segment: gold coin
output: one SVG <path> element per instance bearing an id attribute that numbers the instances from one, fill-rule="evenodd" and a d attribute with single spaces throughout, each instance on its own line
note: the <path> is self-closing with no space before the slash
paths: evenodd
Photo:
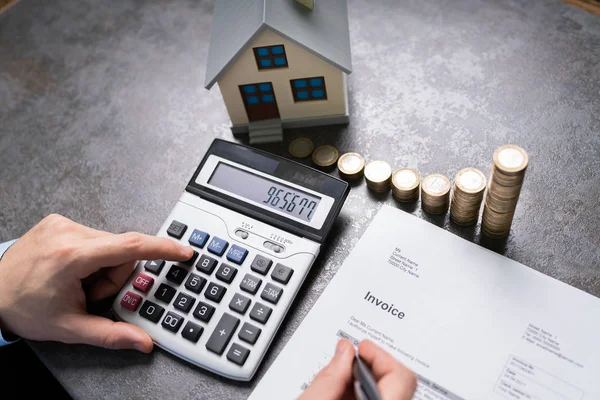
<path id="1" fill-rule="evenodd" d="M 390 165 L 385 161 L 377 160 L 378 161 L 373 161 L 366 165 L 364 172 L 365 178 L 369 181 L 374 184 L 383 183 L 390 179 L 392 174 L 392 169 Z"/>
<path id="2" fill-rule="evenodd" d="M 425 177 L 422 182 L 421 186 L 426 193 L 432 196 L 443 196 L 449 192 L 450 188 L 450 183 L 449 179 L 445 176 L 441 174 L 432 174 Z"/>
<path id="3" fill-rule="evenodd" d="M 314 149 L 314 144 L 309 138 L 301 137 L 293 140 L 290 144 L 288 149 L 290 154 L 294 157 L 299 158 L 304 158 L 308 156 L 312 153 Z"/>
<path id="4" fill-rule="evenodd" d="M 494 153 L 493 160 L 496 167 L 503 172 L 511 174 L 519 173 L 526 169 L 528 162 L 528 156 L 524 149 L 515 145 L 505 145 L 498 148 Z"/>
<path id="5" fill-rule="evenodd" d="M 321 167 L 329 167 L 336 163 L 339 155 L 338 151 L 335 147 L 328 145 L 322 145 L 315 149 L 312 155 L 312 159 L 314 163 Z"/>
<path id="6" fill-rule="evenodd" d="M 415 170 L 408 168 L 402 168 L 395 172 L 392 179 L 392 182 L 395 188 L 401 190 L 406 191 L 410 191 L 416 188 L 420 183 L 420 179 L 418 174 Z"/>
<path id="7" fill-rule="evenodd" d="M 360 154 L 353 152 L 343 154 L 339 159 L 337 163 L 340 175 L 344 178 L 349 179 L 358 178 L 363 171 L 365 166 L 365 160 Z"/>
<path id="8" fill-rule="evenodd" d="M 464 168 L 458 172 L 455 181 L 456 184 L 461 191 L 472 194 L 478 193 L 485 190 L 486 184 L 486 179 L 484 174 L 480 170 L 473 168 Z"/>

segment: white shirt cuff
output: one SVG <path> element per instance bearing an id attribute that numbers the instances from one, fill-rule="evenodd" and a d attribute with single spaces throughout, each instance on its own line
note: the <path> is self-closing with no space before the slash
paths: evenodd
<path id="1" fill-rule="evenodd" d="M 1 260 L 3 255 L 8 249 L 12 244 L 16 242 L 16 240 L 11 241 L 0 244 L 0 262 Z M 2 335 L 1 329 L 0 331 L 0 347 L 8 344 L 13 343 L 20 339 L 18 339 L 11 341 L 6 340 Z"/>

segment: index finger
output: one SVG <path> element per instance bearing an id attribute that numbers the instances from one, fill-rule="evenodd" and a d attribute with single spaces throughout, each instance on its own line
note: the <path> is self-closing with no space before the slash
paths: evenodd
<path id="1" fill-rule="evenodd" d="M 392 373 L 400 366 L 399 362 L 388 353 L 369 340 L 362 340 L 358 347 L 359 354 L 363 359 L 371 368 L 376 381 L 380 379 L 387 374 Z"/>
<path id="2" fill-rule="evenodd" d="M 108 235 L 84 240 L 85 244 L 78 249 L 78 253 L 76 259 L 82 261 L 87 273 L 97 270 L 98 268 L 110 266 L 117 266 L 133 260 L 147 260 L 162 259 L 170 261 L 185 261 L 191 258 L 194 251 L 190 246 L 182 245 L 171 239 L 158 237 L 135 232 L 128 232 L 128 233 Z"/>

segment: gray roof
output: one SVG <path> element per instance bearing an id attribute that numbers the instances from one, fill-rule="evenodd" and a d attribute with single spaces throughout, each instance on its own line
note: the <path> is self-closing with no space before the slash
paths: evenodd
<path id="1" fill-rule="evenodd" d="M 215 84 L 226 69 L 265 28 L 272 30 L 347 73 L 351 73 L 351 55 L 348 20 L 347 4 L 346 0 L 316 0 L 314 12 L 309 10 L 294 0 L 215 0 L 205 81 L 205 86 L 208 90 Z"/>

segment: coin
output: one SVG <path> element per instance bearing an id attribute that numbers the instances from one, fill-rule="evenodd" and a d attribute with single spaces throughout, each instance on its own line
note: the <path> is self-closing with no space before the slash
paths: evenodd
<path id="1" fill-rule="evenodd" d="M 450 207 L 450 216 L 452 221 L 458 225 L 463 226 L 469 226 L 475 224 L 479 217 L 479 213 L 486 185 L 486 180 L 485 176 L 480 170 L 473 168 L 463 168 L 457 174 L 454 183 L 452 194 L 452 199 Z"/>
<path id="2" fill-rule="evenodd" d="M 528 156 L 524 149 L 518 146 L 510 144 L 512 145 L 505 145 L 498 148 L 494 153 L 493 158 L 495 167 L 501 171 L 511 175 L 519 173 L 527 168 L 528 162 Z"/>
<path id="3" fill-rule="evenodd" d="M 421 204 L 424 211 L 431 214 L 441 214 L 447 212 L 449 206 L 450 194 L 450 186 L 451 188 L 450 180 L 445 176 L 441 174 L 430 174 L 424 178 L 421 184 Z"/>
<path id="4" fill-rule="evenodd" d="M 401 202 L 408 202 L 416 200 L 419 196 L 420 178 L 418 173 L 414 169 L 408 168 L 401 168 L 395 172 L 392 178 L 392 193 L 395 199 Z"/>
<path id="5" fill-rule="evenodd" d="M 363 157 L 359 154 L 354 152 L 350 152 L 344 154 L 339 158 L 337 163 L 340 177 L 346 180 L 352 180 L 360 178 L 363 173 L 365 165 L 365 161 Z"/>
<path id="6" fill-rule="evenodd" d="M 312 141 L 308 138 L 304 137 L 300 137 L 293 140 L 290 144 L 288 149 L 290 154 L 294 157 L 299 158 L 304 158 L 308 156 L 312 153 L 314 149 L 314 145 Z"/>
<path id="7" fill-rule="evenodd" d="M 378 161 L 373 161 L 366 165 L 364 169 L 364 175 L 367 182 L 367 186 L 371 189 L 376 192 L 382 193 L 390 190 L 391 184 L 392 169 L 390 165 L 385 161 L 377 160 Z"/>
<path id="8" fill-rule="evenodd" d="M 312 159 L 315 164 L 321 167 L 329 167 L 335 164 L 338 159 L 339 154 L 337 149 L 330 145 L 323 145 L 316 148 L 312 154 Z"/>

